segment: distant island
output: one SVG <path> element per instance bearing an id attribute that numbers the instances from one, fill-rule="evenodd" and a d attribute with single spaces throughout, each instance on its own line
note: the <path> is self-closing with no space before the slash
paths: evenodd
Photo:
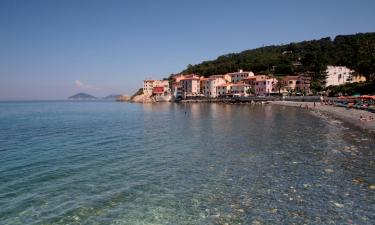
<path id="1" fill-rule="evenodd" d="M 131 98 L 130 97 L 126 95 L 116 94 L 111 94 L 105 97 L 96 97 L 92 95 L 86 93 L 82 93 L 82 92 L 69 97 L 68 96 L 68 100 L 89 100 L 106 101 L 127 101 Z"/>
<path id="2" fill-rule="evenodd" d="M 67 98 L 70 100 L 93 100 L 97 99 L 96 97 L 86 93 L 79 93 L 77 94 L 76 94 Z"/>

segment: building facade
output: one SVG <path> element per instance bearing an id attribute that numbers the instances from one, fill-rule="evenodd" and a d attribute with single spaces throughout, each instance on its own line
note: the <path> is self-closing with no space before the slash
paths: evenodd
<path id="1" fill-rule="evenodd" d="M 296 76 L 285 76 L 283 79 L 283 86 L 281 90 L 282 93 L 285 94 L 303 94 L 305 95 L 310 93 L 311 92 L 310 90 L 311 78 L 307 76 L 298 75 Z"/>
<path id="2" fill-rule="evenodd" d="M 276 83 L 278 82 L 276 78 L 272 77 L 270 77 L 263 75 L 259 75 L 261 76 L 257 76 L 254 89 L 255 89 L 255 94 L 259 96 L 260 95 L 268 95 L 278 93 L 278 90 L 276 90 Z"/>
<path id="3" fill-rule="evenodd" d="M 200 78 L 193 77 L 190 77 L 186 78 L 180 79 L 181 90 L 184 98 L 188 97 L 199 96 L 200 94 Z"/>
<path id="4" fill-rule="evenodd" d="M 326 79 L 326 87 L 330 86 L 334 86 L 341 85 L 343 84 L 352 82 L 352 74 L 354 71 L 344 66 L 327 66 L 326 73 L 327 74 Z"/>
<path id="5" fill-rule="evenodd" d="M 239 72 L 229 73 L 227 74 L 228 78 L 229 76 L 230 78 L 229 82 L 233 83 L 237 83 L 241 81 L 246 78 L 254 76 L 254 73 L 252 72 L 245 72 L 241 70 Z"/>
<path id="6" fill-rule="evenodd" d="M 143 85 L 143 91 L 144 95 L 149 96 L 153 95 L 154 94 L 154 88 L 159 88 L 155 90 L 158 90 L 158 93 L 161 89 L 161 88 L 163 89 L 163 93 L 165 92 L 169 92 L 169 81 L 167 80 L 144 80 Z"/>
<path id="7" fill-rule="evenodd" d="M 251 88 L 251 85 L 241 82 L 238 83 L 229 85 L 229 89 L 227 95 L 230 95 L 236 97 L 245 97 L 249 96 L 248 90 Z"/>
<path id="8" fill-rule="evenodd" d="M 214 98 L 218 97 L 218 90 L 217 88 L 219 85 L 226 84 L 226 80 L 224 78 L 220 77 L 208 77 L 210 78 L 205 78 L 202 80 L 201 81 L 201 95 L 202 93 L 205 97 Z"/>
<path id="9" fill-rule="evenodd" d="M 230 89 L 230 83 L 223 83 L 225 84 L 221 84 L 216 87 L 217 89 L 217 96 L 220 97 L 226 96 Z"/>

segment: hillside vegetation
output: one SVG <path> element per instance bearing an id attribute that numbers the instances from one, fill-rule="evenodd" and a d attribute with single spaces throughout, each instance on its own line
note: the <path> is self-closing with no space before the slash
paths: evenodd
<path id="1" fill-rule="evenodd" d="M 373 80 L 375 72 L 375 33 L 360 33 L 352 35 L 342 35 L 336 36 L 332 41 L 330 37 L 314 40 L 275 46 L 267 46 L 241 52 L 224 55 L 219 57 L 215 60 L 209 61 L 205 61 L 196 65 L 190 65 L 180 73 L 187 74 L 194 73 L 205 76 L 217 74 L 224 74 L 230 72 L 237 71 L 240 69 L 252 71 L 256 73 L 261 73 L 272 74 L 282 76 L 288 74 L 292 74 L 309 72 L 315 82 L 322 81 L 325 75 L 324 72 L 327 65 L 346 66 Z"/>

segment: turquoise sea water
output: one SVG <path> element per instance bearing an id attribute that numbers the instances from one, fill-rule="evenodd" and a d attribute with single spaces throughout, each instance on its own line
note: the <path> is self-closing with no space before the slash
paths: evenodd
<path id="1" fill-rule="evenodd" d="M 303 109 L 277 106 L 226 105 L 222 104 L 150 104 L 146 105 L 111 102 L 2 102 L 0 106 L 0 224 L 212 224 L 375 224 L 375 190 L 368 188 L 375 183 L 374 140 L 359 131 L 351 130 L 337 121 L 328 122 L 314 116 Z"/>

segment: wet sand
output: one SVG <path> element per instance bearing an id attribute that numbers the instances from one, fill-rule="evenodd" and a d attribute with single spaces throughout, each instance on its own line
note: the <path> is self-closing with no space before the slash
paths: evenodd
<path id="1" fill-rule="evenodd" d="M 309 110 L 316 115 L 322 117 L 329 119 L 336 119 L 340 120 L 349 125 L 362 129 L 370 134 L 375 136 L 375 120 L 369 121 L 361 121 L 360 116 L 367 118 L 371 116 L 375 118 L 375 114 L 364 110 L 352 109 L 347 109 L 343 107 L 339 107 L 330 105 L 323 105 L 319 102 L 315 103 L 315 109 L 313 102 L 302 102 L 280 101 L 276 101 L 271 103 L 284 106 L 301 107 L 301 104 L 303 109 L 306 109 L 306 104 Z"/>

